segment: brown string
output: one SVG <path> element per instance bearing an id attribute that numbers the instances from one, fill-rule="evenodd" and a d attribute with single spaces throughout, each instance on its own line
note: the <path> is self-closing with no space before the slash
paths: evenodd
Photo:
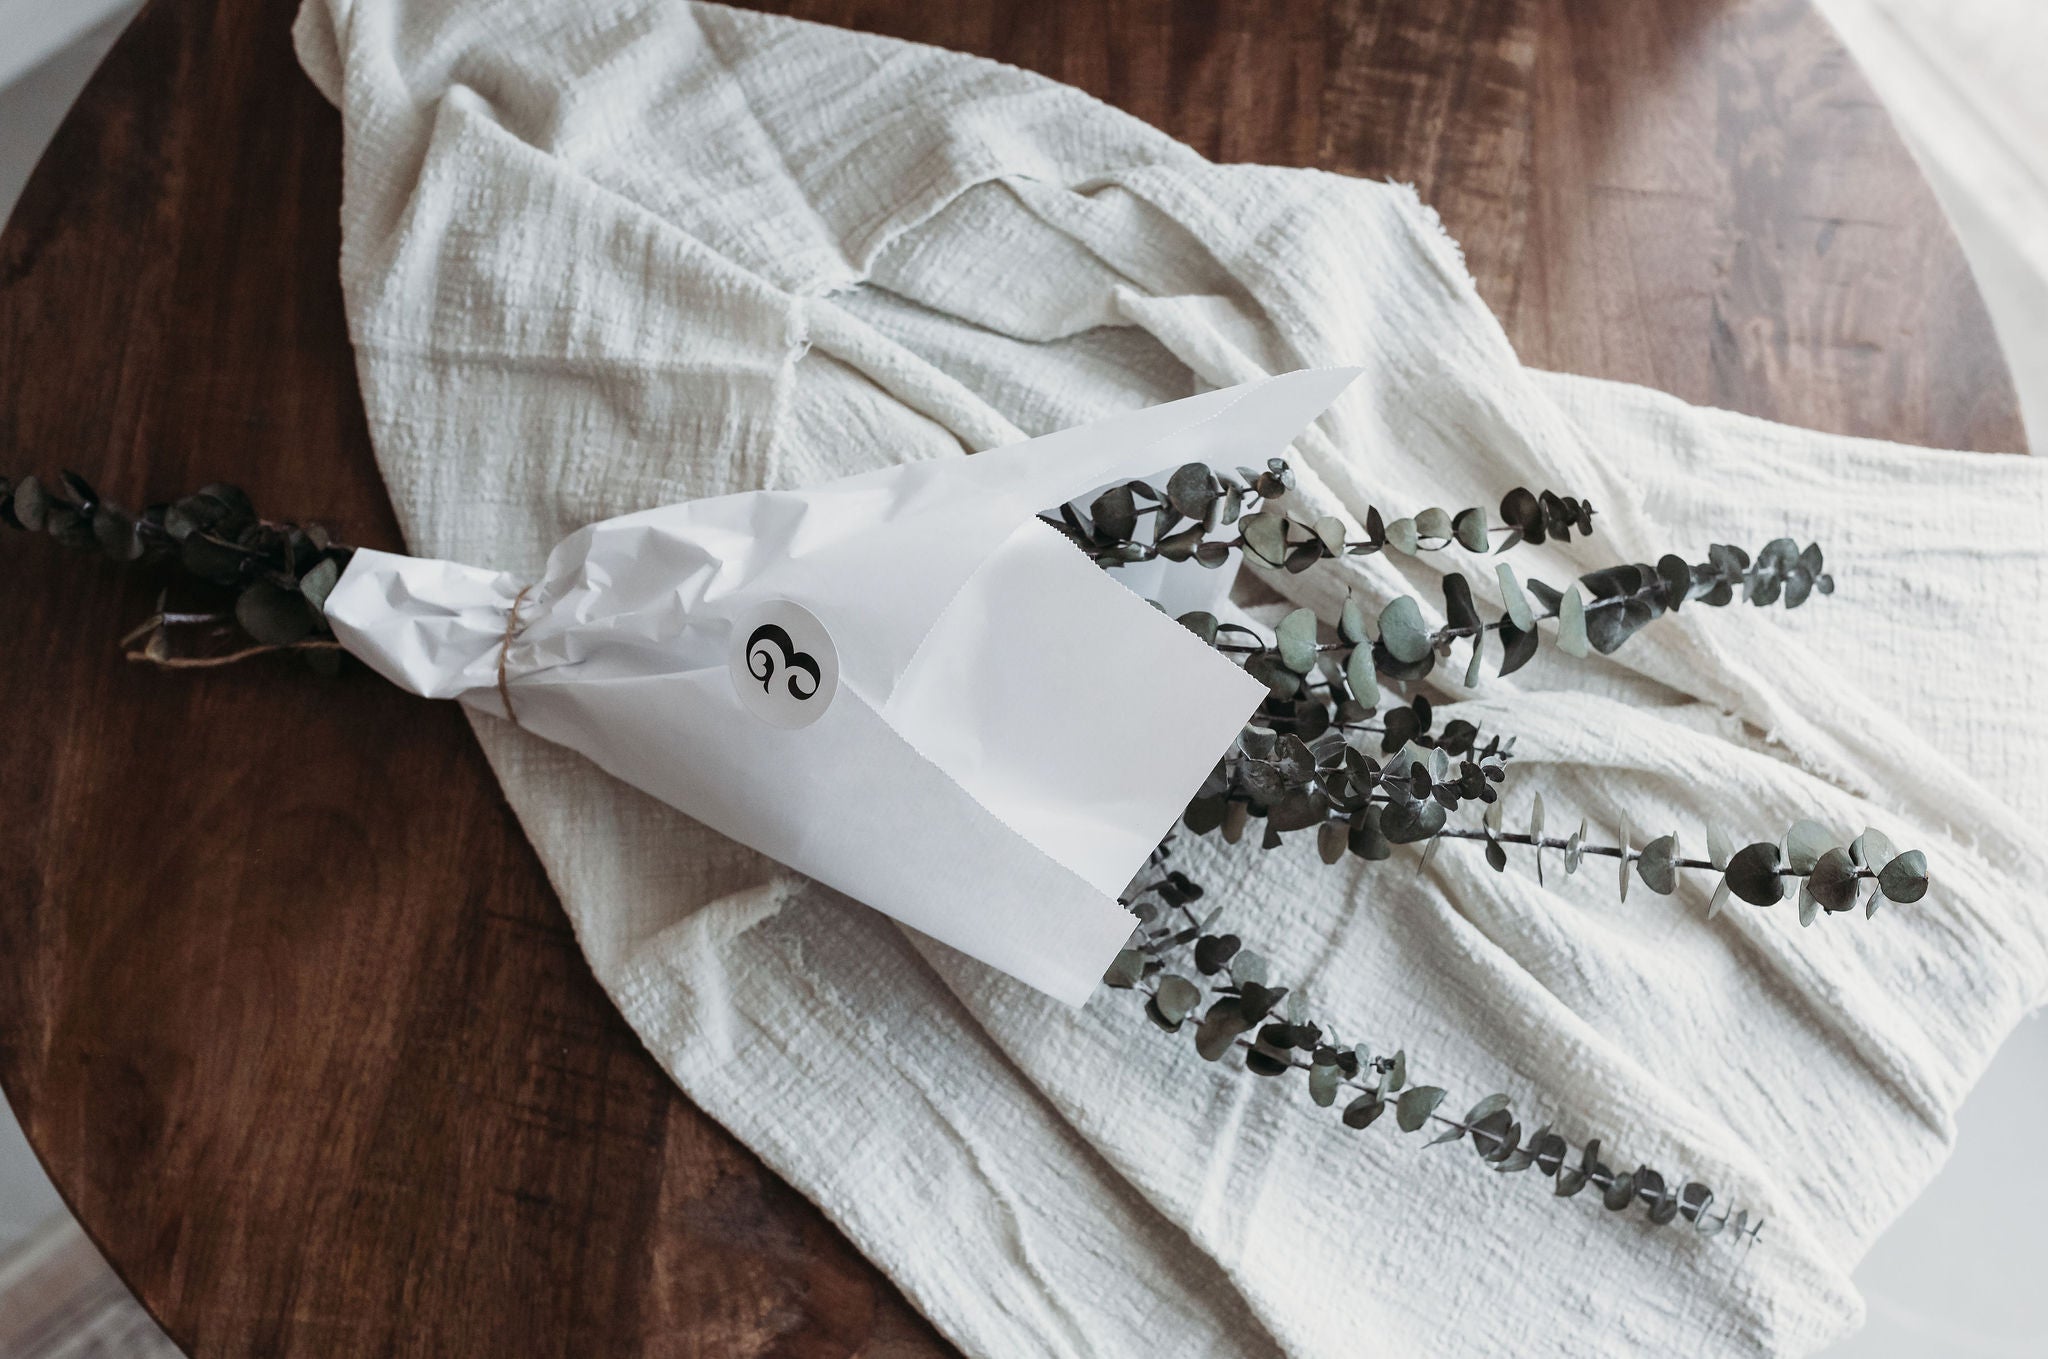
<path id="1" fill-rule="evenodd" d="M 507 657 L 509 648 L 521 629 L 520 610 L 533 585 L 529 584 L 520 590 L 509 610 L 506 628 L 503 636 L 496 668 L 496 686 L 508 720 L 516 727 L 520 726 L 511 701 L 507 671 Z"/>

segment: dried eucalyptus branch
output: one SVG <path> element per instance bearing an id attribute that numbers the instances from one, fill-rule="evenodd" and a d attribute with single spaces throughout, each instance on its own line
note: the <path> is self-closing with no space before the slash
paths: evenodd
<path id="1" fill-rule="evenodd" d="M 1444 838 L 1485 841 L 1489 866 L 1504 872 L 1507 844 L 1532 848 L 1540 880 L 1544 849 L 1560 851 L 1567 876 L 1577 872 L 1587 854 L 1618 860 L 1620 896 L 1626 900 L 1632 864 L 1635 876 L 1659 896 L 1675 892 L 1680 870 L 1721 873 L 1708 913 L 1717 916 L 1731 894 L 1753 905 L 1769 906 L 1785 898 L 1796 878 L 1801 924 L 1811 924 L 1818 914 L 1849 911 L 1866 884 L 1865 915 L 1874 915 L 1881 899 L 1907 904 L 1923 897 L 1928 885 L 1924 853 L 1898 853 L 1881 833 L 1870 828 L 1845 845 L 1815 821 L 1799 821 L 1776 842 L 1756 842 L 1734 852 L 1718 828 L 1708 829 L 1709 858 L 1683 858 L 1677 832 L 1637 844 L 1625 819 L 1615 845 L 1589 843 L 1585 821 L 1568 837 L 1544 836 L 1544 799 L 1535 795 L 1526 832 L 1502 832 L 1499 793 L 1514 742 L 1496 737 L 1475 751 L 1475 731 L 1445 729 L 1449 743 L 1426 747 L 1411 739 L 1383 762 L 1336 726 L 1310 740 L 1248 725 L 1199 790 L 1182 820 L 1197 835 L 1216 831 L 1235 844 L 1253 820 L 1264 820 L 1263 847 L 1277 848 L 1287 832 L 1315 828 L 1322 858 L 1333 865 L 1348 852 L 1368 861 L 1388 860 L 1395 845 L 1426 842 L 1425 862 Z M 1480 827 L 1451 827 L 1450 814 L 1477 801 L 1486 810 Z M 1389 715 L 1408 714 L 1402 730 L 1428 721 L 1428 707 L 1420 700 Z"/>
<path id="2" fill-rule="evenodd" d="M 1588 573 L 1562 591 L 1533 578 L 1524 585 L 1506 562 L 1494 567 L 1504 611 L 1492 622 L 1483 621 L 1469 579 L 1456 570 L 1443 577 L 1445 625 L 1431 631 L 1415 598 L 1399 595 L 1371 617 L 1352 599 L 1327 631 L 1306 608 L 1284 617 L 1270 642 L 1255 629 L 1195 611 L 1180 620 L 1208 643 L 1236 657 L 1282 701 L 1321 692 L 1333 706 L 1350 697 L 1368 709 L 1379 703 L 1379 676 L 1406 682 L 1426 677 L 1459 639 L 1473 642 L 1463 681 L 1474 685 L 1483 671 L 1488 635 L 1498 634 L 1501 653 L 1496 673 L 1505 676 L 1527 664 L 1538 651 L 1538 621 L 1556 619 L 1558 649 L 1574 657 L 1612 653 L 1645 624 L 1690 602 L 1722 607 L 1739 595 L 1760 607 L 1782 600 L 1788 609 L 1834 589 L 1818 544 L 1803 548 L 1789 538 L 1771 541 L 1754 559 L 1740 547 L 1715 544 L 1701 564 L 1668 553 L 1654 565 L 1623 563 Z M 1294 483 L 1288 463 L 1276 457 L 1262 474 L 1240 467 L 1237 479 L 1197 463 L 1177 469 L 1162 492 L 1143 480 L 1124 483 L 1098 494 L 1085 516 L 1072 504 L 1044 517 L 1101 566 L 1114 567 L 1158 558 L 1221 567 L 1240 551 L 1255 562 L 1299 573 L 1324 560 L 1390 550 L 1409 554 L 1457 545 L 1486 552 L 1495 533 L 1508 535 L 1499 550 L 1592 532 L 1593 508 L 1583 500 L 1516 487 L 1500 503 L 1503 525 L 1489 525 L 1482 509 L 1430 510 L 1384 525 L 1376 507 L 1365 512 L 1366 539 L 1348 541 L 1342 521 L 1329 515 L 1303 525 L 1273 505 Z"/>
<path id="3" fill-rule="evenodd" d="M 1533 659 L 1539 646 L 1538 622 L 1555 618 L 1557 650 L 1575 658 L 1612 653 L 1646 624 L 1693 601 L 1718 608 L 1740 596 L 1759 606 L 1782 601 L 1788 609 L 1834 589 L 1817 544 L 1802 549 L 1790 538 L 1768 543 L 1753 562 L 1742 548 L 1715 544 L 1706 562 L 1691 564 L 1669 553 L 1657 565 L 1621 564 L 1588 573 L 1562 592 L 1535 578 L 1523 585 L 1506 562 L 1495 565 L 1504 610 L 1494 622 L 1483 621 L 1468 578 L 1454 570 L 1443 577 L 1445 624 L 1431 631 L 1414 596 L 1396 596 L 1372 619 L 1354 598 L 1347 600 L 1333 626 L 1325 629 L 1312 610 L 1296 609 L 1280 620 L 1270 641 L 1250 626 L 1222 621 L 1201 610 L 1181 616 L 1183 625 L 1241 663 L 1281 701 L 1305 696 L 1340 705 L 1347 695 L 1369 709 L 1379 700 L 1379 676 L 1405 682 L 1425 678 L 1458 639 L 1473 641 L 1463 683 L 1476 684 L 1482 672 L 1488 634 L 1497 633 L 1502 650 L 1496 674 L 1510 675 Z"/>
<path id="4" fill-rule="evenodd" d="M 1567 541 L 1574 529 L 1590 536 L 1594 510 L 1585 500 L 1516 488 L 1499 507 L 1504 525 L 1489 525 L 1484 510 L 1471 506 L 1454 514 L 1436 507 L 1386 523 L 1377 507 L 1369 507 L 1364 518 L 1365 539 L 1348 541 L 1343 521 L 1329 516 L 1303 526 L 1264 506 L 1284 496 L 1295 485 L 1292 470 L 1284 459 L 1273 458 L 1264 473 L 1240 466 L 1235 478 L 1195 462 L 1177 469 L 1161 491 L 1142 479 L 1113 486 L 1093 499 L 1085 517 L 1072 504 L 1042 518 L 1105 567 L 1162 558 L 1220 568 L 1239 550 L 1267 566 L 1300 573 L 1324 559 L 1393 550 L 1409 554 L 1441 550 L 1455 543 L 1474 553 L 1488 552 L 1494 534 L 1506 534 L 1501 552 L 1524 541 L 1539 544 L 1551 537 Z M 1232 524 L 1238 528 L 1234 536 L 1219 532 Z"/>
<path id="5" fill-rule="evenodd" d="M 1469 1138 L 1481 1161 L 1502 1174 L 1534 1169 L 1553 1182 L 1553 1194 L 1570 1198 L 1592 1185 L 1607 1209 L 1619 1212 L 1641 1202 L 1651 1223 L 1664 1226 L 1682 1219 L 1703 1236 L 1728 1231 L 1755 1241 L 1764 1223 L 1744 1209 L 1713 1211 L 1717 1195 L 1700 1180 L 1675 1181 L 1647 1164 L 1622 1173 L 1601 1159 L 1601 1139 L 1589 1139 L 1575 1158 L 1569 1142 L 1546 1125 L 1525 1136 L 1506 1093 L 1486 1096 L 1460 1117 L 1442 1112 L 1447 1092 L 1440 1087 L 1410 1084 L 1406 1050 L 1375 1054 L 1368 1043 L 1342 1041 L 1333 1027 L 1307 1019 L 1296 992 L 1274 983 L 1263 958 L 1243 948 L 1237 935 L 1213 933 L 1219 912 L 1199 918 L 1192 908 L 1204 890 L 1177 870 L 1167 870 L 1164 846 L 1126 900 L 1142 924 L 1104 977 L 1109 986 L 1145 994 L 1147 1015 L 1161 1030 L 1178 1035 L 1192 1023 L 1196 1053 L 1210 1062 L 1241 1051 L 1247 1070 L 1268 1078 L 1303 1072 L 1312 1102 L 1328 1109 L 1343 1099 L 1343 1126 L 1363 1131 L 1392 1109 L 1396 1126 L 1405 1133 L 1436 1129 L 1429 1146 Z"/>
<path id="6" fill-rule="evenodd" d="M 99 553 L 118 563 L 154 566 L 215 607 L 170 611 L 161 595 L 157 612 L 121 640 L 129 659 L 171 669 L 210 668 L 273 652 L 300 652 L 316 669 L 333 670 L 342 654 L 324 619 L 323 604 L 354 550 L 334 542 L 321 526 L 271 522 L 258 517 L 246 493 L 232 485 L 212 484 L 178 500 L 134 514 L 103 498 L 82 476 L 66 470 L 52 489 L 33 476 L 0 480 L 0 524 L 23 531 L 46 533 L 65 548 Z M 199 639 L 200 650 L 181 654 L 173 649 L 173 635 Z"/>

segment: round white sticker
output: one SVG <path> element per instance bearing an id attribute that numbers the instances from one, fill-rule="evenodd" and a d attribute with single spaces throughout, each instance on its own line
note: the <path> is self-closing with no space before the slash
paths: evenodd
<path id="1" fill-rule="evenodd" d="M 822 624 L 807 609 L 787 600 L 773 600 L 746 611 L 734 627 L 729 659 L 730 676 L 743 707 L 771 726 L 792 730 L 808 726 L 822 715 L 835 697 L 839 671 L 836 649 Z"/>

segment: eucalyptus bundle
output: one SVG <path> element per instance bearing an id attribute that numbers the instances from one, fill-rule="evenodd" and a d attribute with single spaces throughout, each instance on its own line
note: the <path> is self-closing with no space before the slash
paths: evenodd
<path id="1" fill-rule="evenodd" d="M 1739 849 L 1718 826 L 1704 830 L 1704 857 L 1687 853 L 1676 830 L 1644 837 L 1624 821 L 1603 839 L 1582 818 L 1566 836 L 1551 833 L 1540 791 L 1510 830 L 1504 812 L 1513 785 L 1514 735 L 1438 718 L 1423 685 L 1515 673 L 1547 644 L 1569 659 L 1613 653 L 1644 627 L 1688 607 L 1799 605 L 1835 589 L 1819 546 L 1779 538 L 1756 551 L 1715 543 L 1699 561 L 1671 552 L 1654 563 L 1616 563 L 1559 586 L 1521 577 L 1500 555 L 1518 546 L 1593 534 L 1595 509 L 1581 498 L 1514 488 L 1496 510 L 1431 508 L 1392 520 L 1369 508 L 1358 531 L 1333 516 L 1302 522 L 1289 514 L 1290 466 L 1275 458 L 1263 470 L 1184 465 L 1161 485 L 1133 480 L 1041 516 L 1104 569 L 1158 560 L 1299 574 L 1345 556 L 1453 552 L 1493 560 L 1479 587 L 1460 569 L 1443 573 L 1437 624 L 1405 593 L 1373 609 L 1353 596 L 1330 619 L 1296 608 L 1266 629 L 1245 613 L 1187 612 L 1179 623 L 1267 686 L 1267 698 L 1185 808 L 1184 831 L 1277 849 L 1292 835 L 1311 836 L 1323 862 L 1391 860 L 1401 846 L 1417 846 L 1423 866 L 1448 840 L 1477 843 L 1493 871 L 1506 871 L 1512 847 L 1542 879 L 1547 852 L 1568 877 L 1605 860 L 1624 899 L 1633 880 L 1655 896 L 1672 896 L 1683 873 L 1715 874 L 1710 917 L 1735 900 L 1765 908 L 1794 896 L 1800 923 L 1921 900 L 1929 887 L 1926 858 L 1868 829 L 1847 841 L 1811 820 Z M 1618 1170 L 1594 1137 L 1575 1147 L 1547 1124 L 1527 1131 L 1507 1094 L 1488 1094 L 1457 1115 L 1445 1089 L 1412 1080 L 1408 1052 L 1338 1036 L 1358 1020 L 1315 1015 L 1224 922 L 1199 885 L 1171 865 L 1172 835 L 1123 897 L 1139 924 L 1105 980 L 1143 998 L 1143 1014 L 1167 1034 L 1188 1034 L 1201 1059 L 1238 1061 L 1254 1076 L 1302 1075 L 1311 1101 L 1361 1132 L 1388 1115 L 1403 1133 L 1433 1132 L 1432 1143 L 1468 1141 L 1484 1166 L 1505 1174 L 1536 1169 L 1562 1198 L 1590 1189 L 1614 1212 L 1641 1204 L 1651 1222 L 1755 1239 L 1763 1220 L 1719 1201 L 1710 1185 L 1644 1165 Z M 264 520 L 241 489 L 218 483 L 136 513 L 105 500 L 85 478 L 66 471 L 54 483 L 0 478 L 0 523 L 156 573 L 165 584 L 154 613 L 122 639 L 130 660 L 166 668 L 214 667 L 272 653 L 297 653 L 325 673 L 342 664 L 323 606 L 354 551 L 316 525 Z M 1482 609 L 1480 587 L 1500 602 Z"/>
<path id="2" fill-rule="evenodd" d="M 1264 850 L 1311 833 L 1323 862 L 1391 860 L 1398 846 L 1418 844 L 1423 867 L 1447 840 L 1479 842 L 1493 871 L 1506 871 L 1511 846 L 1526 853 L 1540 881 L 1547 850 L 1570 876 L 1591 858 L 1611 861 L 1622 899 L 1634 880 L 1659 897 L 1673 894 L 1684 871 L 1718 875 L 1707 913 L 1717 916 L 1732 898 L 1764 908 L 1796 895 L 1799 922 L 1922 899 L 1929 885 L 1924 853 L 1897 850 L 1874 828 L 1845 842 L 1813 820 L 1737 849 L 1718 825 L 1705 829 L 1705 858 L 1687 856 L 1677 830 L 1643 838 L 1624 820 L 1609 843 L 1593 839 L 1583 818 L 1568 835 L 1547 834 L 1544 798 L 1534 791 L 1517 830 L 1504 827 L 1515 737 L 1455 719 L 1439 727 L 1422 683 L 1444 666 L 1470 687 L 1487 671 L 1512 675 L 1548 643 L 1567 658 L 1612 654 L 1645 626 L 1687 607 L 1799 605 L 1835 589 L 1819 545 L 1778 538 L 1752 554 L 1737 545 L 1711 544 L 1701 562 L 1670 552 L 1654 563 L 1615 563 L 1559 587 L 1519 576 L 1499 555 L 1517 546 L 1593 534 L 1595 511 L 1583 498 L 1510 489 L 1497 508 L 1431 509 L 1392 519 L 1369 507 L 1360 537 L 1334 516 L 1301 523 L 1286 512 L 1292 470 L 1278 458 L 1262 470 L 1184 465 L 1162 486 L 1130 481 L 1043 517 L 1105 569 L 1161 559 L 1218 568 L 1236 562 L 1295 575 L 1341 557 L 1455 551 L 1492 561 L 1491 582 L 1502 602 L 1490 620 L 1463 570 L 1443 573 L 1441 623 L 1431 627 L 1418 598 L 1400 594 L 1373 611 L 1349 597 L 1333 619 L 1295 608 L 1271 628 L 1198 610 L 1178 621 L 1267 685 L 1268 697 L 1185 811 L 1185 830 L 1238 843 L 1255 830 Z M 1390 1111 L 1401 1132 L 1434 1131 L 1433 1144 L 1468 1140 L 1483 1164 L 1505 1174 L 1537 1169 L 1563 1198 L 1592 1188 L 1613 1212 L 1641 1203 L 1650 1221 L 1756 1238 L 1763 1219 L 1718 1202 L 1711 1186 L 1643 1165 L 1620 1171 L 1603 1160 L 1598 1137 L 1576 1149 L 1547 1125 L 1526 1132 L 1506 1094 L 1489 1094 L 1455 1116 L 1443 1087 L 1411 1083 L 1407 1053 L 1340 1038 L 1336 1021 L 1311 1015 L 1238 935 L 1220 930 L 1222 910 L 1195 911 L 1204 889 L 1170 866 L 1167 845 L 1126 895 L 1141 924 L 1106 976 L 1108 985 L 1143 994 L 1145 1015 L 1168 1034 L 1191 1033 L 1197 1054 L 1213 1062 L 1238 1054 L 1248 1072 L 1272 1078 L 1302 1073 L 1312 1101 L 1361 1131 Z"/>

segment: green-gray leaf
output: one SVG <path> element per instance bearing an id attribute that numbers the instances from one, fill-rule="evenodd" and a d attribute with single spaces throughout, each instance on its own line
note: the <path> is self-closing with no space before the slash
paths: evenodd
<path id="1" fill-rule="evenodd" d="M 1354 1129 L 1363 1129 L 1380 1117 L 1386 1106 L 1385 1101 L 1372 1094 L 1365 1094 L 1352 1101 L 1343 1111 L 1342 1120 L 1345 1126 Z"/>
<path id="2" fill-rule="evenodd" d="M 1644 847 L 1636 862 L 1637 872 L 1647 887 L 1661 895 L 1669 895 L 1675 890 L 1677 879 L 1676 864 L 1679 854 L 1677 836 L 1673 834 L 1656 838 Z"/>
<path id="3" fill-rule="evenodd" d="M 1866 828 L 1850 846 L 1851 855 L 1857 866 L 1875 871 L 1879 870 L 1897 856 L 1897 852 L 1887 837 L 1874 828 Z"/>
<path id="4" fill-rule="evenodd" d="M 1090 516 L 1099 535 L 1114 539 L 1127 539 L 1133 536 L 1136 526 L 1136 512 L 1133 494 L 1127 484 L 1120 484 L 1102 493 L 1091 505 Z"/>
<path id="5" fill-rule="evenodd" d="M 1913 850 L 1896 856 L 1879 871 L 1879 885 L 1885 897 L 1892 902 L 1907 904 L 1921 900 L 1929 886 L 1927 863 L 1923 851 Z"/>
<path id="6" fill-rule="evenodd" d="M 1457 541 L 1468 550 L 1477 553 L 1486 553 L 1490 544 L 1486 512 L 1480 507 L 1471 507 L 1460 511 L 1452 520 L 1453 533 Z"/>
<path id="7" fill-rule="evenodd" d="M 296 591 L 288 591 L 267 581 L 259 581 L 246 589 L 238 596 L 234 610 L 237 623 L 254 641 L 271 646 L 288 646 L 303 639 L 315 629 L 317 619 L 311 604 Z"/>
<path id="8" fill-rule="evenodd" d="M 1118 953 L 1106 973 L 1104 980 L 1106 985 L 1121 989 L 1134 988 L 1143 975 L 1145 956 L 1140 950 L 1127 948 Z"/>
<path id="9" fill-rule="evenodd" d="M 1535 618 L 1529 602 L 1517 579 L 1512 567 L 1508 563 L 1500 562 L 1496 564 L 1496 572 L 1502 592 L 1507 615 L 1518 630 L 1525 632 L 1532 630 L 1535 625 Z"/>
<path id="10" fill-rule="evenodd" d="M 1412 555 L 1419 550 L 1419 533 L 1414 519 L 1403 517 L 1386 525 L 1386 536 L 1388 545 L 1403 553 Z"/>
<path id="11" fill-rule="evenodd" d="M 1401 1093 L 1397 1105 L 1397 1124 L 1403 1132 L 1414 1132 L 1421 1128 L 1445 1097 L 1446 1093 L 1443 1089 L 1431 1086 L 1418 1086 Z"/>
<path id="12" fill-rule="evenodd" d="M 1801 820 L 1790 828 L 1785 836 L 1787 866 L 1796 874 L 1810 873 L 1822 854 L 1834 844 L 1834 837 L 1826 827 L 1812 820 Z"/>
<path id="13" fill-rule="evenodd" d="M 1716 825 L 1710 825 L 1707 830 L 1709 861 L 1716 870 L 1725 870 L 1732 855 L 1732 848 L 1724 832 Z"/>
<path id="14" fill-rule="evenodd" d="M 1807 890 L 1823 910 L 1831 912 L 1845 911 L 1854 905 L 1859 879 L 1848 849 L 1837 847 L 1830 849 L 1818 859 L 1806 883 Z"/>
<path id="15" fill-rule="evenodd" d="M 1317 658 L 1317 618 L 1312 609 L 1302 608 L 1291 611 L 1281 621 L 1276 631 L 1276 638 L 1282 664 L 1297 675 L 1306 675 L 1315 669 Z"/>
<path id="16" fill-rule="evenodd" d="M 325 600 L 338 580 L 340 569 L 332 559 L 323 559 L 301 577 L 299 583 L 300 592 L 315 609 L 324 611 Z"/>
<path id="17" fill-rule="evenodd" d="M 1380 639 L 1390 655 L 1398 662 L 1411 663 L 1419 662 L 1430 653 L 1431 643 L 1418 603 L 1410 596 L 1403 595 L 1392 600 L 1383 610 L 1379 619 Z"/>
<path id="18" fill-rule="evenodd" d="M 1354 648 L 1347 660 L 1345 670 L 1346 682 L 1355 700 L 1369 709 L 1376 708 L 1381 700 L 1370 648 L 1363 644 Z"/>
<path id="19" fill-rule="evenodd" d="M 1247 548 L 1268 565 L 1277 567 L 1282 564 L 1287 554 L 1284 519 L 1279 515 L 1265 510 L 1244 517 L 1239 526 L 1239 531 Z"/>
<path id="20" fill-rule="evenodd" d="M 1209 1061 L 1217 1061 L 1228 1051 L 1238 1037 L 1251 1027 L 1238 1001 L 1227 997 L 1213 1005 L 1198 1027 L 1196 1038 L 1196 1047 L 1199 1055 Z"/>
<path id="21" fill-rule="evenodd" d="M 1777 845 L 1767 842 L 1758 842 L 1747 846 L 1731 857 L 1726 872 L 1726 882 L 1735 895 L 1751 905 L 1770 906 L 1783 899 L 1785 892 L 1783 876 L 1779 871 L 1780 855 Z"/>
<path id="22" fill-rule="evenodd" d="M 1371 641 L 1366 616 L 1355 596 L 1347 596 L 1340 614 L 1338 628 L 1339 637 L 1347 644 L 1356 645 Z"/>
<path id="23" fill-rule="evenodd" d="M 1178 975 L 1167 975 L 1161 978 L 1155 998 L 1161 1010 L 1176 1024 L 1187 1017 L 1202 1002 L 1202 989 L 1191 980 Z"/>
<path id="24" fill-rule="evenodd" d="M 1564 593 L 1559 607 L 1557 647 L 1562 653 L 1583 660 L 1591 651 L 1586 625 L 1583 600 L 1578 588 L 1575 584 Z"/>

